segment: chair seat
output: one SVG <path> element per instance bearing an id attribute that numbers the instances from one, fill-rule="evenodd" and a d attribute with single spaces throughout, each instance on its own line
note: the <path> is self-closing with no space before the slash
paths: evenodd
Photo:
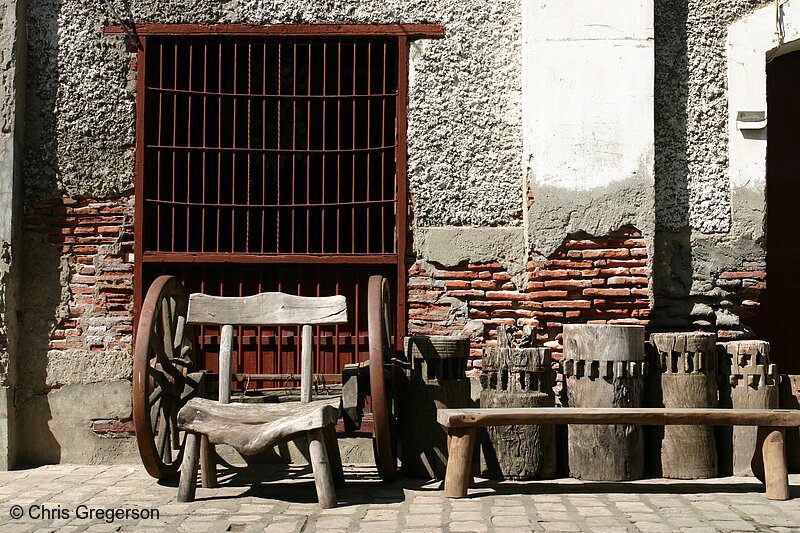
<path id="1" fill-rule="evenodd" d="M 299 433 L 334 425 L 340 416 L 341 408 L 341 397 L 336 397 L 307 403 L 292 402 L 261 404 L 224 404 L 211 400 L 200 398 L 193 398 L 178 412 L 178 428 L 207 436 L 211 444 L 226 444 L 231 446 L 243 455 L 255 455 L 290 438 Z"/>

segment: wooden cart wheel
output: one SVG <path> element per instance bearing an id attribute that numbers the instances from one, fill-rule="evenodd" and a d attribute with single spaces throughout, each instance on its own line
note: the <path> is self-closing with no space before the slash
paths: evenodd
<path id="1" fill-rule="evenodd" d="M 150 475 L 159 479 L 168 478 L 176 474 L 182 458 L 185 436 L 177 427 L 177 413 L 192 394 L 197 386 L 196 376 L 188 376 L 195 367 L 195 345 L 193 328 L 186 324 L 188 297 L 182 284 L 175 276 L 161 276 L 154 281 L 147 293 L 140 313 L 134 349 L 133 388 L 133 415 L 138 447 L 143 464 Z"/>
<path id="2" fill-rule="evenodd" d="M 394 480 L 396 473 L 397 454 L 394 438 L 395 417 L 393 411 L 392 391 L 390 385 L 390 373 L 384 365 L 391 362 L 393 351 L 391 344 L 391 318 L 389 285 L 386 279 L 377 275 L 369 277 L 367 310 L 370 365 L 369 366 L 371 403 L 373 416 L 373 436 L 376 464 L 380 477 L 385 481 Z"/>

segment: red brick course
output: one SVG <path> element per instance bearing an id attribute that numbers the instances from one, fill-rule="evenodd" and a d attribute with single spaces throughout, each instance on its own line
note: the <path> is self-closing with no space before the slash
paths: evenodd
<path id="1" fill-rule="evenodd" d="M 64 256 L 69 269 L 67 276 L 68 301 L 64 302 L 69 313 L 51 333 L 50 349 L 119 350 L 132 351 L 133 325 L 133 264 L 131 259 L 133 242 L 133 199 L 123 198 L 98 200 L 88 199 L 56 198 L 34 209 L 32 215 L 25 219 L 25 230 L 43 234 Z"/>
<path id="2" fill-rule="evenodd" d="M 499 263 L 468 264 L 449 269 L 435 267 L 428 273 L 420 262 L 411 267 L 408 297 L 409 320 L 408 331 L 410 335 L 464 334 L 465 326 L 472 335 L 471 358 L 480 358 L 482 347 L 494 345 L 497 324 L 534 325 L 539 341 L 553 348 L 555 357 L 560 357 L 562 328 L 564 323 L 622 323 L 648 325 L 650 314 L 646 246 L 640 232 L 630 229 L 597 238 L 583 235 L 566 240 L 549 259 L 534 255 L 527 264 L 527 281 L 523 290 L 517 290 L 510 282 L 511 277 Z M 450 313 L 441 314 L 441 303 L 447 303 Z M 430 309 L 435 305 L 440 314 L 432 316 Z M 457 281 L 470 282 L 470 289 Z M 452 300 L 461 301 L 463 305 L 453 304 Z"/>

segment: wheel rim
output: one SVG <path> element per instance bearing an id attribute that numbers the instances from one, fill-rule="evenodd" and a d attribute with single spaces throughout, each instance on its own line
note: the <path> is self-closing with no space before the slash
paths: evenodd
<path id="1" fill-rule="evenodd" d="M 370 365 L 370 389 L 373 417 L 373 426 L 374 448 L 379 476 L 386 481 L 394 479 L 396 472 L 396 453 L 394 449 L 392 427 L 394 419 L 389 388 L 386 383 L 384 365 L 390 361 L 393 350 L 391 346 L 391 327 L 390 292 L 387 280 L 381 276 L 373 276 L 369 278 L 367 310 Z"/>
<path id="2" fill-rule="evenodd" d="M 188 299 L 185 289 L 175 276 L 161 276 L 154 281 L 145 297 L 139 319 L 134 350 L 133 391 L 133 415 L 139 451 L 144 466 L 151 476 L 162 479 L 175 475 L 182 459 L 185 436 L 177 427 L 177 413 L 190 395 L 193 384 L 186 376 L 195 368 L 195 349 L 193 328 L 185 323 Z"/>

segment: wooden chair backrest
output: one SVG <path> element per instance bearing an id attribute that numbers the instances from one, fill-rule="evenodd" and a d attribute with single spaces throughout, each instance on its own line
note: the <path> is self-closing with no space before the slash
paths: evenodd
<path id="1" fill-rule="evenodd" d="M 297 296 L 278 292 L 267 292 L 245 297 L 221 297 L 198 293 L 190 294 L 187 315 L 187 323 L 198 325 L 221 325 L 219 361 L 219 402 L 230 403 L 231 362 L 233 326 L 302 326 L 301 385 L 301 402 L 308 403 L 311 399 L 313 361 L 312 356 L 313 325 L 328 325 L 343 324 L 347 322 L 346 300 L 344 296 L 312 297 Z"/>

